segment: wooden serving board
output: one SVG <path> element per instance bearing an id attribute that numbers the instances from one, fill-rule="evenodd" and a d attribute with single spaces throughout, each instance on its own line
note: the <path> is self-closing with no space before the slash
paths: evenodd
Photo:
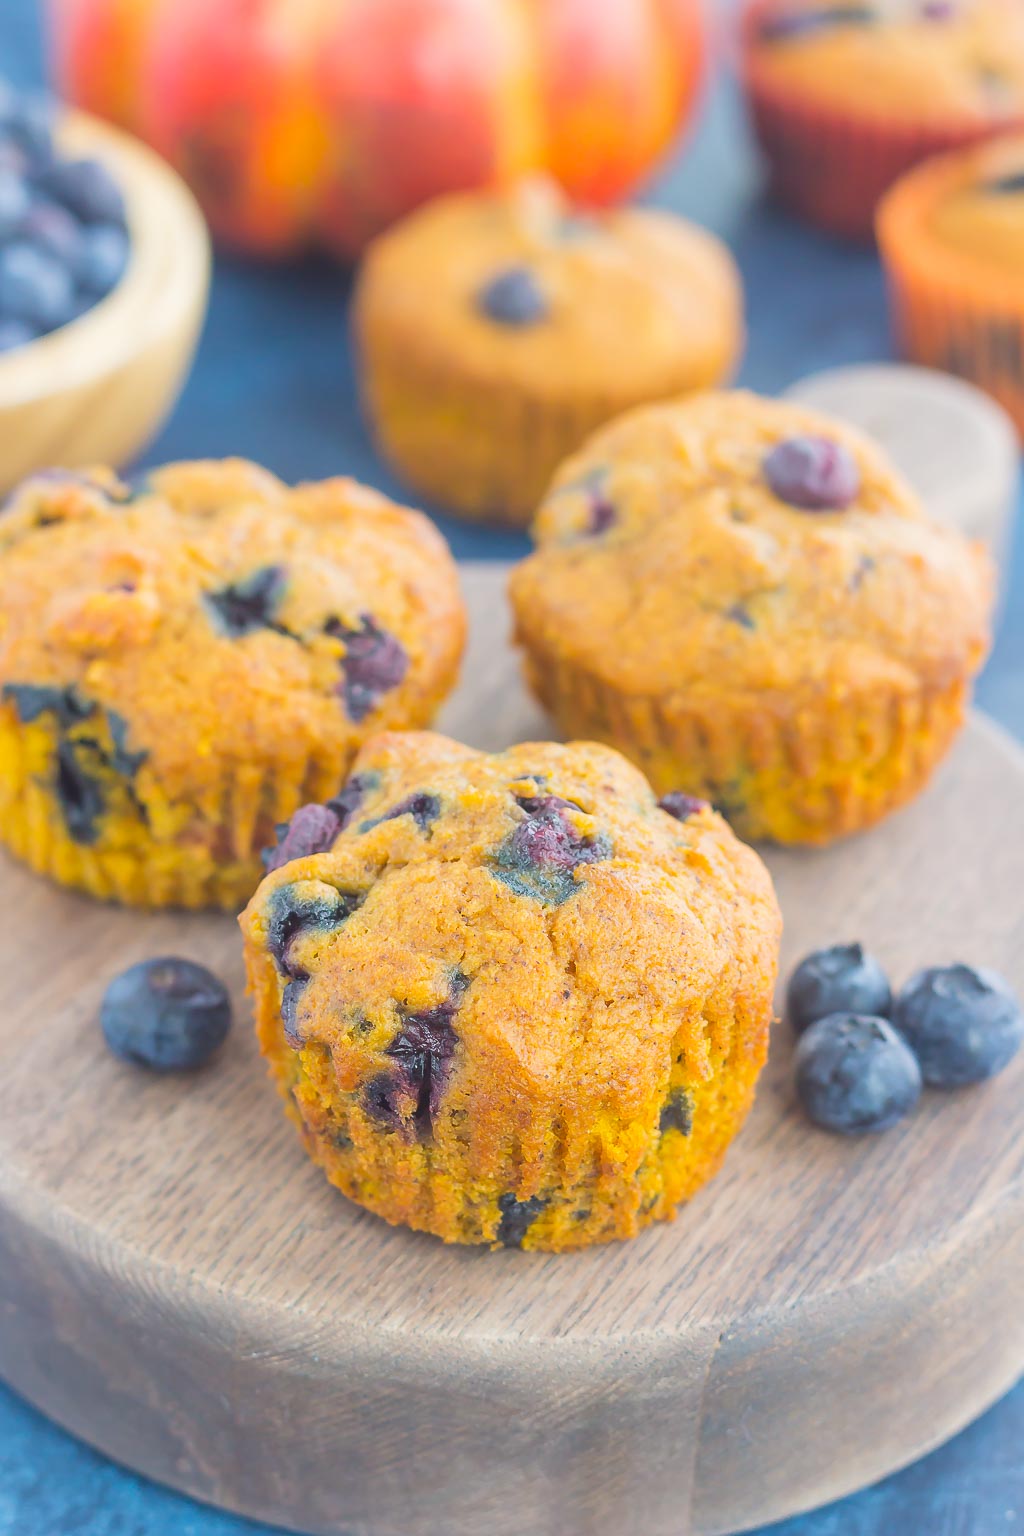
<path id="1" fill-rule="evenodd" d="M 275 1524 L 353 1536 L 704 1536 L 760 1523 L 841 1495 L 920 1455 L 994 1401 L 1024 1368 L 1024 1059 L 993 1083 L 952 1096 L 928 1095 L 915 1119 L 883 1137 L 849 1142 L 812 1129 L 792 1104 L 789 1030 L 779 1025 L 755 1111 L 718 1178 L 678 1218 L 633 1242 L 562 1257 L 446 1248 L 432 1238 L 389 1228 L 336 1194 L 306 1160 L 262 1068 L 248 1024 L 237 933 L 228 918 L 132 915 L 62 893 L 4 862 L 0 982 L 0 1374 L 49 1415 L 122 1462 L 194 1495 Z M 883 828 L 827 852 L 770 854 L 787 922 L 784 965 L 819 943 L 860 936 L 902 980 L 916 964 L 961 957 L 998 967 L 1024 988 L 1024 756 L 995 727 L 976 718 L 930 792 Z M 183 952 L 218 968 L 237 989 L 237 1025 L 220 1064 L 193 1078 L 157 1080 L 110 1058 L 95 1019 L 103 985 L 126 964 L 158 952 Z M 488 748 L 546 733 L 544 722 L 522 693 L 507 640 L 500 568 L 467 568 L 475 634 L 465 682 L 442 724 Z"/>

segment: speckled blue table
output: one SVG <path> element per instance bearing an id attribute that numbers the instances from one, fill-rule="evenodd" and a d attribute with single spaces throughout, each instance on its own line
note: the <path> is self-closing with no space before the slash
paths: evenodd
<path id="1" fill-rule="evenodd" d="M 216 272 L 211 310 L 194 374 L 173 419 L 151 451 L 151 460 L 237 453 L 253 456 L 289 479 L 348 471 L 389 491 L 397 491 L 366 440 L 356 411 L 352 361 L 346 335 L 344 278 L 324 265 L 273 271 L 222 260 Z M 748 294 L 751 338 L 742 381 L 772 392 L 811 371 L 842 362 L 884 359 L 889 351 L 881 273 L 870 253 L 843 250 L 800 229 L 759 200 L 754 165 L 737 105 L 725 88 L 712 97 L 695 140 L 652 190 L 652 195 L 726 236 L 742 266 Z M 0 1536 L 245 1536 L 262 1528 L 200 1507 L 122 1471 L 72 1440 L 0 1387 Z M 922 1462 L 835 1506 L 771 1528 L 778 1536 L 1024 1536 L 1024 1382 L 980 1421 Z M 1015 557 L 1010 598 L 996 651 L 979 690 L 982 704 L 1024 738 L 1024 538 Z M 0 0 L 0 71 L 26 84 L 42 80 L 37 0 Z M 459 556 L 510 556 L 526 546 L 515 536 L 472 530 L 438 517 Z"/>

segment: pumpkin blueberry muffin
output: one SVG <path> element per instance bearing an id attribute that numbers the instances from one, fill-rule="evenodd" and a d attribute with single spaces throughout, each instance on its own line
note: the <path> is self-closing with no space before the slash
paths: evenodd
<path id="1" fill-rule="evenodd" d="M 454 681 L 463 641 L 464 619 L 455 569 L 441 537 L 426 520 L 345 479 L 289 488 L 255 464 L 233 460 L 175 464 L 156 472 L 137 496 L 110 474 L 51 471 L 29 480 L 15 493 L 0 523 L 0 840 L 35 870 L 98 896 L 141 906 L 240 906 L 260 876 L 259 851 L 301 803 L 336 792 L 364 738 L 383 727 L 426 724 Z"/>
<path id="2" fill-rule="evenodd" d="M 984 388 L 1007 409 L 1024 437 L 1024 137 L 1021 133 L 930 161 L 904 178 L 888 194 L 879 211 L 878 238 L 888 276 L 896 329 L 903 352 L 916 361 L 960 374 Z"/>
<path id="3" fill-rule="evenodd" d="M 728 252 L 713 236 L 667 213 L 638 209 L 583 216 L 573 211 L 551 184 L 530 182 L 504 194 L 469 193 L 446 197 L 418 211 L 372 245 L 363 267 L 354 302 L 366 407 L 383 453 L 416 491 L 467 516 L 527 524 L 557 465 L 594 427 L 632 405 L 720 382 L 730 373 L 740 351 L 742 326 L 739 278 Z"/>
<path id="4" fill-rule="evenodd" d="M 511 595 L 531 686 L 566 734 L 605 740 L 638 762 L 659 792 L 678 787 L 714 801 L 744 837 L 819 844 L 868 826 L 918 792 L 960 728 L 971 683 L 988 650 L 992 574 L 981 548 L 931 522 L 879 450 L 853 430 L 799 407 L 738 392 L 709 394 L 641 409 L 600 430 L 561 470 L 534 526 L 538 549 L 512 573 Z"/>
<path id="5" fill-rule="evenodd" d="M 767 870 L 710 807 L 680 794 L 657 803 L 643 776 L 615 752 L 595 744 L 523 744 L 493 757 L 429 733 L 381 734 L 364 745 L 343 793 L 325 806 L 303 806 L 268 859 L 270 871 L 241 918 L 260 1043 L 311 1157 L 350 1198 L 389 1221 L 434 1233 L 447 1241 L 561 1250 L 632 1235 L 649 1222 L 665 1219 L 715 1173 L 749 1109 L 767 1047 L 781 922 Z"/>
<path id="6" fill-rule="evenodd" d="M 746 11 L 744 29 L 744 76 L 755 125 L 778 195 L 804 217 L 840 235 L 870 239 L 875 208 L 886 189 L 905 171 L 925 157 L 1024 123 L 1024 7 L 1016 0 L 771 0 L 752 0 Z"/>

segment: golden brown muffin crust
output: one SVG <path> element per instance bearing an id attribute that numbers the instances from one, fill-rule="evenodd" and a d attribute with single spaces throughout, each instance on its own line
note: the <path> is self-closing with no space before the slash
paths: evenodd
<path id="1" fill-rule="evenodd" d="M 738 350 L 741 328 L 739 278 L 722 244 L 693 224 L 652 209 L 628 209 L 589 216 L 573 214 L 552 186 L 533 181 L 506 195 L 457 194 L 433 201 L 375 242 L 363 267 L 356 298 L 357 321 L 366 346 L 385 331 L 393 348 L 401 339 L 422 360 L 434 359 L 440 372 L 456 365 L 467 381 L 530 391 L 540 399 L 572 397 L 627 400 L 657 393 L 659 379 L 670 389 L 681 388 L 680 372 L 690 371 L 698 385 L 725 373 Z M 494 323 L 481 309 L 478 298 L 497 274 L 522 265 L 534 274 L 549 308 L 544 322 L 518 328 Z"/>
<path id="2" fill-rule="evenodd" d="M 534 524 L 537 552 L 514 572 L 510 589 L 519 624 L 545 645 L 629 694 L 678 692 L 691 698 L 812 698 L 825 689 L 854 691 L 877 683 L 942 685 L 953 674 L 979 665 L 986 647 L 990 593 L 987 561 L 960 536 L 936 527 L 925 517 L 912 493 L 866 438 L 799 407 L 736 392 L 714 393 L 633 412 L 594 436 L 562 469 Z M 764 459 L 774 444 L 807 433 L 845 444 L 860 470 L 860 490 L 851 505 L 840 511 L 807 512 L 778 499 L 765 480 Z M 588 534 L 596 496 L 607 509 L 608 526 L 596 535 Z"/>
<path id="3" fill-rule="evenodd" d="M 267 876 L 242 919 L 261 1041 L 315 1157 L 346 1192 L 385 1216 L 461 1242 L 495 1239 L 506 1203 L 539 1201 L 530 1246 L 570 1246 L 633 1232 L 646 1220 L 665 1215 L 713 1171 L 747 1108 L 765 1051 L 779 930 L 778 910 L 765 867 L 707 806 L 681 821 L 658 808 L 645 778 L 616 753 L 592 744 L 527 743 L 491 757 L 427 733 L 376 737 L 357 758 L 355 809 L 332 848 L 288 863 Z M 685 1135 L 664 1135 L 677 1122 L 663 1119 L 671 1090 L 687 1092 L 694 1121 Z"/>
<path id="4" fill-rule="evenodd" d="M 201 795 L 209 780 L 209 756 L 239 764 L 305 758 L 329 745 L 346 761 L 372 726 L 401 718 L 412 697 L 454 671 L 464 634 L 455 574 L 443 540 L 426 520 L 343 478 L 291 490 L 266 471 L 238 460 L 173 465 L 155 472 L 143 493 L 130 500 L 112 479 L 102 483 L 29 480 L 0 524 L 0 685 L 75 688 L 95 703 L 117 711 L 129 724 L 132 748 L 147 755 L 147 769 L 176 794 Z M 368 614 L 378 628 L 399 640 L 408 659 L 403 676 L 356 719 L 344 700 L 345 635 L 364 630 Z M 219 608 L 241 593 L 241 624 L 223 621 Z M 266 578 L 256 596 L 245 597 L 253 578 Z"/>

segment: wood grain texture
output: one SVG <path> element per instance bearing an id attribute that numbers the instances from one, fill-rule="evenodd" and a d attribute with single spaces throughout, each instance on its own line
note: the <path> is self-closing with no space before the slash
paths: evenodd
<path id="1" fill-rule="evenodd" d="M 58 131 L 62 149 L 68 156 L 95 156 L 105 160 L 125 194 L 133 249 L 125 277 L 108 297 L 74 322 L 0 358 L 0 493 L 33 471 L 46 466 L 79 467 L 102 462 L 118 468 L 136 455 L 160 427 L 177 398 L 194 351 L 206 305 L 210 265 L 209 241 L 199 207 L 180 179 L 155 153 L 126 135 L 86 115 L 70 113 Z"/>
<path id="2" fill-rule="evenodd" d="M 366 1536 L 710 1536 L 831 1499 L 919 1455 L 1000 1396 L 1024 1366 L 1024 1113 L 1024 1060 L 993 1083 L 953 1096 L 929 1095 L 913 1121 L 881 1138 L 850 1143 L 812 1130 L 791 1103 L 789 1031 L 779 1026 L 754 1114 L 718 1178 L 677 1219 L 631 1243 L 564 1257 L 447 1249 L 431 1238 L 389 1228 L 335 1194 L 305 1158 L 265 1076 L 248 1026 L 237 935 L 227 919 L 114 912 L 48 886 L 4 863 L 0 985 L 0 1374 L 47 1413 L 124 1463 L 204 1499 L 295 1529 Z M 917 963 L 959 956 L 998 967 L 1024 986 L 1024 757 L 996 728 L 977 718 L 927 796 L 883 827 L 828 852 L 770 854 L 787 923 L 784 966 L 817 942 L 861 936 L 901 980 Z M 238 994 L 238 1024 L 219 1066 L 193 1079 L 155 1081 L 106 1055 L 95 1019 L 103 984 L 128 962 L 159 952 L 183 952 L 218 967 Z M 466 680 L 443 725 L 484 747 L 545 734 L 544 722 L 521 692 L 509 651 L 499 569 L 468 569 L 474 640 Z"/>

